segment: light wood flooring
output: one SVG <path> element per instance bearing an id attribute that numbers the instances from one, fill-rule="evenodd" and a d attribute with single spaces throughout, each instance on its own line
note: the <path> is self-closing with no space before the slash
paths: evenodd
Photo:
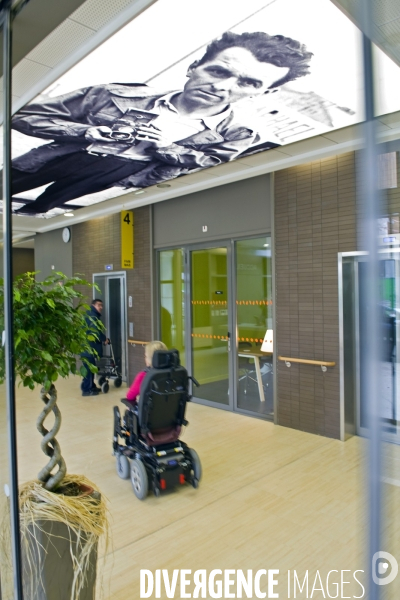
<path id="1" fill-rule="evenodd" d="M 91 398 L 81 397 L 78 377 L 57 383 L 63 422 L 58 438 L 70 473 L 83 473 L 98 485 L 109 501 L 113 547 L 99 567 L 104 575 L 104 598 L 114 600 L 139 598 L 139 569 L 168 569 L 171 576 L 173 569 L 243 569 L 279 569 L 279 598 L 287 598 L 287 571 L 296 569 L 301 580 L 308 569 L 311 585 L 318 569 L 324 584 L 329 571 L 365 569 L 365 553 L 367 540 L 365 480 L 363 464 L 367 441 L 354 437 L 345 443 L 277 426 L 272 423 L 190 403 L 187 416 L 190 423 L 182 439 L 198 452 L 203 466 L 203 478 L 198 490 L 186 486 L 156 499 L 152 494 L 142 503 L 134 496 L 129 480 L 119 480 L 115 470 L 115 459 L 111 454 L 112 408 L 124 394 L 124 388 Z M 40 436 L 35 427 L 36 418 L 42 407 L 38 393 L 19 388 L 17 402 L 20 481 L 34 478 L 46 460 L 40 449 Z M 385 505 L 388 509 L 385 529 L 387 537 L 384 549 L 395 553 L 400 562 L 400 487 L 394 482 L 385 485 Z M 399 446 L 387 446 L 385 464 L 390 466 L 387 476 L 398 482 Z M 385 598 L 400 598 L 399 587 L 396 582 L 392 590 L 385 589 Z M 348 596 L 361 595 L 361 587 L 349 585 L 344 588 Z M 314 591 L 313 598 L 323 598 L 322 591 Z M 298 599 L 307 596 L 298 592 Z M 358 577 L 365 584 L 362 574 Z"/>

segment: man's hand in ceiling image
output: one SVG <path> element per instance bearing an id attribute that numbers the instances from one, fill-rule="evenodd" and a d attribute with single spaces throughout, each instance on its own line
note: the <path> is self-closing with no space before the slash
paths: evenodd
<path id="1" fill-rule="evenodd" d="M 235 110 L 243 100 L 252 101 L 308 73 L 311 54 L 300 42 L 281 35 L 271 36 L 263 32 L 241 33 L 227 32 L 209 44 L 203 57 L 191 64 L 187 73 L 187 81 L 181 91 L 159 92 L 144 84 L 116 83 L 92 86 L 56 97 L 30 103 L 13 117 L 12 127 L 20 133 L 50 141 L 14 159 L 12 163 L 12 185 L 13 201 L 24 204 L 15 212 L 30 215 L 43 214 L 55 208 L 72 208 L 67 202 L 117 186 L 126 189 L 144 188 L 188 173 L 230 161 L 254 147 L 262 140 L 250 110 L 245 115 Z M 23 197 L 23 192 L 47 186 L 34 200 Z M 263 140 L 262 150 L 280 145 Z"/>

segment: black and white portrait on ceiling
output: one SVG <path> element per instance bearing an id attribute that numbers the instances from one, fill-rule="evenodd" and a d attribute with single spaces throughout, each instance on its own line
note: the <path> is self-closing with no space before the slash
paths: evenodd
<path id="1" fill-rule="evenodd" d="M 16 214 L 48 217 L 225 163 L 354 123 L 362 119 L 357 96 L 357 29 L 327 0 L 249 0 L 243 4 L 220 0 L 217 10 L 214 2 L 207 1 L 198 6 L 199 16 L 193 19 L 193 3 L 186 0 L 159 0 L 146 11 L 14 116 L 12 126 L 14 131 L 12 173 L 13 208 Z M 170 28 L 167 36 L 160 24 L 166 22 Z M 172 9 L 178 18 L 166 20 Z M 329 34 L 340 26 L 340 33 Z"/>

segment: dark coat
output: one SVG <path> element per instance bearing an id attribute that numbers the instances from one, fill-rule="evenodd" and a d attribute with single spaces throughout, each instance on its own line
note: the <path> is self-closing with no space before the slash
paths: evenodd
<path id="1" fill-rule="evenodd" d="M 101 315 L 92 304 L 85 318 L 88 328 L 87 333 L 88 337 L 90 335 L 95 337 L 95 340 L 89 342 L 90 346 L 97 354 L 96 358 L 101 357 L 103 352 L 103 343 L 107 340 L 106 336 L 103 331 L 99 328 L 101 320 Z M 84 353 L 83 356 L 91 356 L 87 353 Z"/>

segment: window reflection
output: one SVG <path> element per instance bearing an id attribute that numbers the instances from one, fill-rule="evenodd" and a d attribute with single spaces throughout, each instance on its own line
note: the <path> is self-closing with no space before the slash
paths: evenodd
<path id="1" fill-rule="evenodd" d="M 180 354 L 181 364 L 185 365 L 185 331 L 184 322 L 185 318 L 184 303 L 184 256 L 183 249 L 175 249 L 160 252 L 160 324 L 161 340 L 166 344 L 168 348 L 174 348 L 178 349 Z"/>

